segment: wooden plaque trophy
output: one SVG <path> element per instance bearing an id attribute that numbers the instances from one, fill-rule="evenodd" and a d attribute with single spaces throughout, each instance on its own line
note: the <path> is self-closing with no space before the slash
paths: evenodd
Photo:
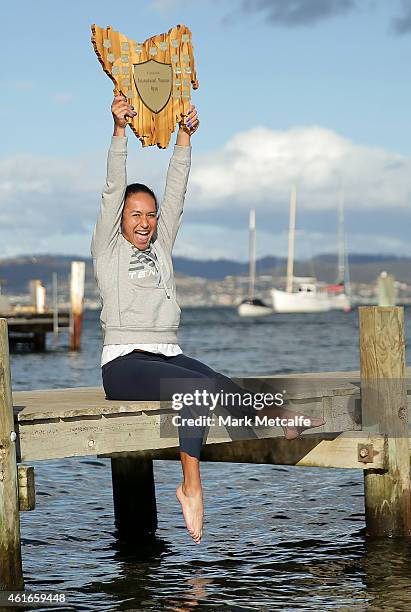
<path id="1" fill-rule="evenodd" d="M 158 145 L 161 149 L 167 147 L 177 122 L 184 120 L 191 103 L 191 88 L 198 89 L 190 30 L 183 25 L 178 25 L 167 33 L 152 37 L 141 43 L 129 39 L 121 33 L 113 31 L 110 25 L 104 29 L 92 24 L 92 42 L 98 58 L 104 70 L 113 82 L 115 95 L 123 94 L 134 107 L 137 113 L 136 117 L 128 119 L 130 127 L 144 146 Z"/>

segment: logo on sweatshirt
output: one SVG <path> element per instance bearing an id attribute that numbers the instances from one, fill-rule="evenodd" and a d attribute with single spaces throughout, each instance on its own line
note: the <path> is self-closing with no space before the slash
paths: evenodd
<path id="1" fill-rule="evenodd" d="M 151 277 L 151 276 L 156 277 L 158 273 L 156 265 L 156 257 L 153 251 L 140 251 L 135 247 L 133 245 L 133 252 L 130 260 L 128 272 L 130 279 L 139 279 Z"/>

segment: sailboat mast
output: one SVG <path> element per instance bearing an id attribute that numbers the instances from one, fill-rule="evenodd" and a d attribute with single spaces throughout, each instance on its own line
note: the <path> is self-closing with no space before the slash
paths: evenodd
<path id="1" fill-rule="evenodd" d="M 292 188 L 290 201 L 289 224 L 288 247 L 287 275 L 286 292 L 288 293 L 292 293 L 293 287 L 293 283 L 294 251 L 295 229 L 296 206 L 297 194 L 295 185 Z"/>
<path id="2" fill-rule="evenodd" d="M 255 213 L 255 209 L 251 209 L 249 216 L 249 300 L 254 300 L 255 283 L 256 267 L 256 263 L 255 259 L 256 257 L 255 236 L 256 232 Z"/>
<path id="3" fill-rule="evenodd" d="M 344 220 L 344 192 L 341 188 L 340 194 L 338 212 L 338 275 L 337 282 L 343 284 L 344 284 L 345 280 L 345 263 L 346 259 L 345 252 L 345 243 Z"/>

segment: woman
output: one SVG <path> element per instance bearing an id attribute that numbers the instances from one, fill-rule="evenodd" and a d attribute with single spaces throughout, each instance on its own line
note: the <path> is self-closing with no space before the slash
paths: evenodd
<path id="1" fill-rule="evenodd" d="M 191 393 L 197 390 L 237 392 L 243 390 L 226 377 L 198 361 L 184 355 L 176 341 L 181 311 L 177 303 L 171 254 L 181 219 L 190 166 L 191 138 L 200 125 L 195 107 L 190 108 L 185 126 L 180 123 L 175 146 L 168 170 L 164 197 L 160 209 L 155 195 L 151 189 L 140 183 L 127 184 L 126 175 L 127 139 L 124 135 L 128 116 L 136 116 L 135 110 L 123 96 L 116 96 L 111 107 L 114 123 L 114 132 L 108 156 L 107 181 L 102 196 L 101 210 L 94 230 L 91 248 L 95 274 L 102 300 L 101 323 L 104 337 L 102 359 L 103 384 L 108 400 L 149 400 L 170 399 L 174 393 Z M 195 542 L 200 543 L 203 530 L 203 502 L 199 462 L 205 427 L 180 426 L 179 433 L 183 481 L 176 491 L 188 531 Z M 206 415 L 209 409 L 203 405 L 197 406 L 183 405 L 181 417 Z M 260 415 L 292 417 L 295 413 L 275 407 L 259 411 Z M 232 405 L 230 412 L 235 415 L 256 414 L 254 409 L 243 411 Z M 286 430 L 286 437 L 290 439 L 297 437 L 302 429 L 296 427 Z M 311 419 L 311 427 L 323 424 L 322 419 Z"/>

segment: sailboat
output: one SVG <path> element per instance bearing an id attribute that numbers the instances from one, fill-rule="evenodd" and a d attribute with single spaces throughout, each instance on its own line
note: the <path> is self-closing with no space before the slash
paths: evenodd
<path id="1" fill-rule="evenodd" d="M 242 301 L 238 308 L 238 315 L 245 317 L 257 317 L 266 316 L 272 314 L 272 309 L 264 304 L 262 300 L 255 298 L 255 287 L 256 265 L 256 254 L 255 250 L 256 236 L 255 209 L 251 209 L 249 217 L 249 285 L 248 298 Z"/>
<path id="2" fill-rule="evenodd" d="M 287 274 L 286 291 L 274 288 L 271 291 L 272 300 L 274 311 L 278 313 L 299 313 L 322 312 L 329 311 L 331 307 L 331 302 L 325 287 L 318 283 L 317 279 L 313 277 L 294 277 L 294 252 L 295 230 L 295 223 L 297 200 L 297 191 L 294 185 L 291 192 L 290 204 L 288 246 Z"/>
<path id="3" fill-rule="evenodd" d="M 345 245 L 344 218 L 344 194 L 342 190 L 341 191 L 339 203 L 338 226 L 338 274 L 337 281 L 334 285 L 330 285 L 326 288 L 329 294 L 331 310 L 342 310 L 348 313 L 351 309 L 350 287 L 348 271 L 348 264 Z"/>

